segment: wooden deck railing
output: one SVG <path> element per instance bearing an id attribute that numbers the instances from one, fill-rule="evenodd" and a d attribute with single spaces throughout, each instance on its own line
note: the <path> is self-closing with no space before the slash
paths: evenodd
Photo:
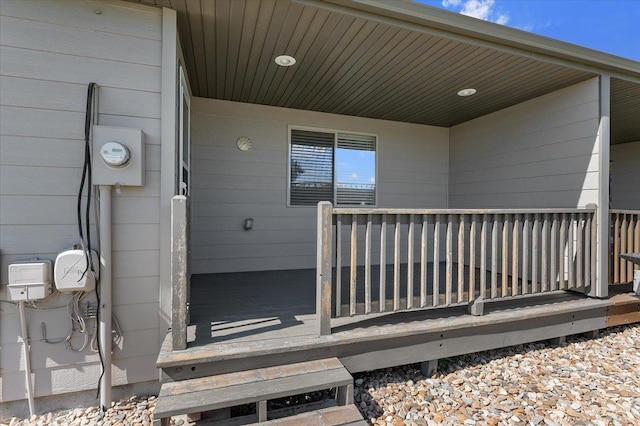
<path id="1" fill-rule="evenodd" d="M 320 334 L 330 334 L 332 317 L 362 315 L 468 304 L 472 313 L 481 315 L 483 301 L 568 289 L 582 289 L 596 283 L 596 209 L 488 210 L 434 210 L 355 208 L 333 208 L 331 203 L 323 202 L 318 204 L 318 282 L 317 307 Z"/>
<path id="2" fill-rule="evenodd" d="M 620 258 L 620 253 L 635 253 L 640 252 L 640 210 L 612 210 L 610 212 L 610 227 L 611 235 L 610 242 L 611 246 L 610 253 L 610 283 L 615 284 L 623 284 L 633 281 L 633 273 L 634 267 L 640 270 L 640 266 L 634 265 L 630 262 Z"/>

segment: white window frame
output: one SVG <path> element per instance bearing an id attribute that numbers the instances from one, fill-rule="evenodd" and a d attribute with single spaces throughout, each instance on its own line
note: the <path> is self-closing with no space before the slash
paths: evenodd
<path id="1" fill-rule="evenodd" d="M 376 133 L 371 133 L 353 130 L 349 130 L 308 126 L 292 125 L 287 125 L 287 166 L 286 189 L 286 206 L 292 208 L 316 208 L 316 206 L 294 205 L 291 204 L 291 136 L 292 130 L 314 131 L 334 134 L 334 150 L 337 150 L 337 139 L 339 133 L 353 134 L 367 136 L 375 137 L 375 164 L 374 168 L 375 174 L 375 187 L 374 191 L 375 203 L 372 205 L 366 205 L 365 208 L 373 208 L 377 207 L 379 202 L 378 198 L 379 176 L 378 170 L 379 154 L 379 135 Z M 334 207 L 359 207 L 356 205 L 336 205 L 337 195 L 337 181 L 335 177 L 336 172 L 335 155 L 334 156 L 333 173 L 334 177 L 333 182 L 333 200 L 330 200 Z"/>

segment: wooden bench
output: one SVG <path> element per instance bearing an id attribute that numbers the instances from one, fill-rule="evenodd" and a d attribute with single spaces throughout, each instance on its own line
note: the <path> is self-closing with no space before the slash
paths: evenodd
<path id="1" fill-rule="evenodd" d="M 267 400 L 336 387 L 338 404 L 347 405 L 353 403 L 353 377 L 336 357 L 318 360 L 231 373 L 167 383 L 162 384 L 154 413 L 154 424 L 168 424 L 168 420 L 171 416 L 204 412 L 251 403 L 257 403 L 259 423 L 267 420 Z"/>

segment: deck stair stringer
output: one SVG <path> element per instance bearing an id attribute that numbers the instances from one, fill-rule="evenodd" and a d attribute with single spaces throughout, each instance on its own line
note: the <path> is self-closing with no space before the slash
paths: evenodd
<path id="1" fill-rule="evenodd" d="M 258 418 L 259 422 L 267 421 L 266 401 L 289 396 L 337 387 L 336 399 L 339 406 L 345 406 L 353 403 L 353 378 L 349 372 L 336 357 L 276 366 L 163 383 L 154 412 L 154 424 L 168 424 L 169 418 L 176 415 L 197 413 L 222 409 L 250 403 L 257 403 Z M 334 408 L 328 412 L 317 410 L 315 415 L 309 414 L 314 420 L 313 424 L 326 425 L 353 424 L 355 420 L 344 423 L 331 423 L 332 419 L 348 418 L 346 411 Z M 325 423 L 317 423 L 325 420 Z"/>

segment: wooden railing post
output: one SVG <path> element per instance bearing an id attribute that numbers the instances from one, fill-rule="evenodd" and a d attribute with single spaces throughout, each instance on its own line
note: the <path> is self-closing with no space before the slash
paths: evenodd
<path id="1" fill-rule="evenodd" d="M 171 272 L 172 294 L 172 317 L 171 322 L 172 346 L 173 350 L 185 350 L 187 346 L 188 309 L 189 295 L 189 249 L 188 242 L 189 220 L 189 204 L 188 200 L 185 196 L 179 195 L 172 198 L 171 203 Z"/>
<path id="2" fill-rule="evenodd" d="M 324 201 L 318 203 L 317 212 L 317 274 L 316 313 L 318 325 L 319 336 L 331 334 L 331 304 L 332 260 L 332 203 Z"/>

